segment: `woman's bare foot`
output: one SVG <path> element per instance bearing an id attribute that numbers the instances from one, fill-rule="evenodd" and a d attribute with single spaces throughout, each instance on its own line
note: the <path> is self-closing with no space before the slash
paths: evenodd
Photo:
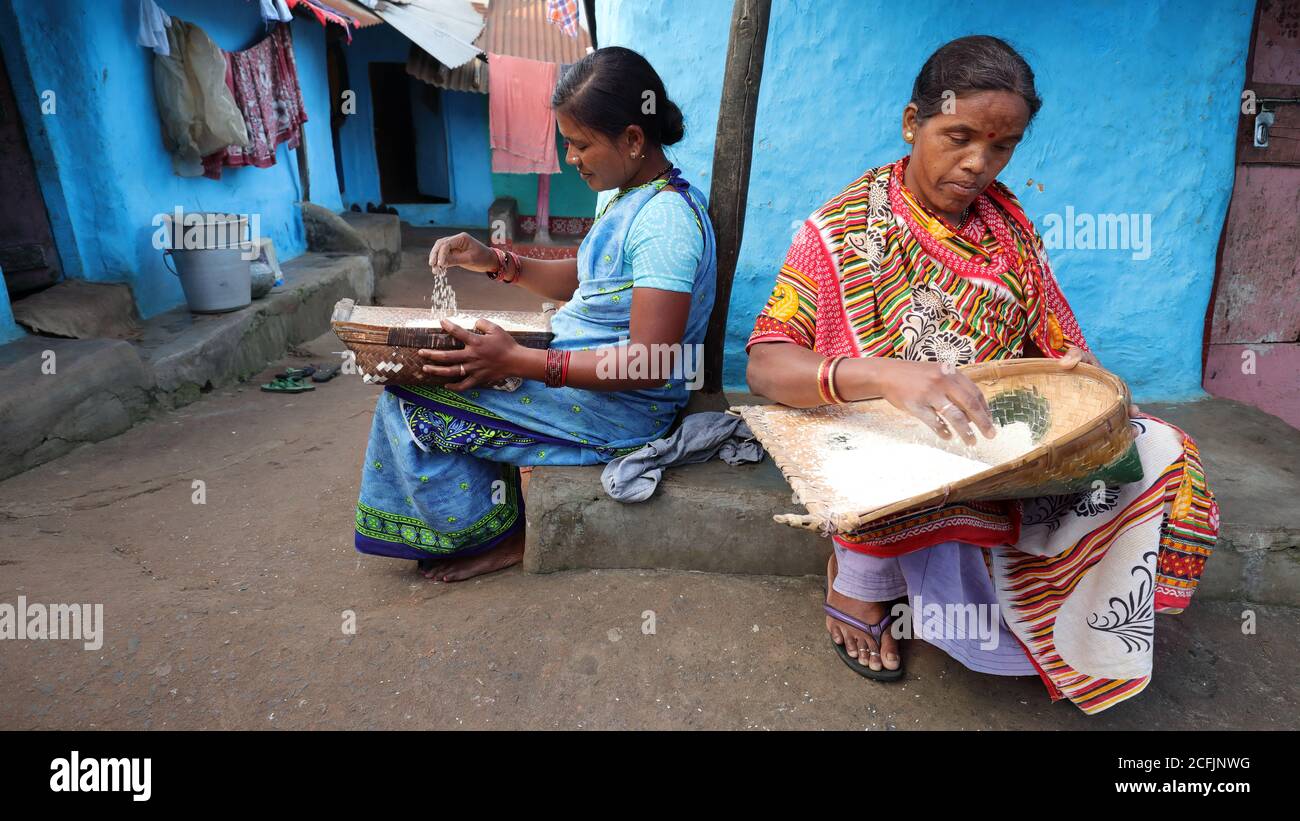
<path id="1" fill-rule="evenodd" d="M 834 619 L 828 615 L 825 623 L 835 643 L 844 646 L 850 656 L 857 659 L 859 663 L 873 670 L 897 670 L 901 664 L 897 639 L 892 636 L 892 629 L 887 629 L 882 633 L 883 651 L 868 634 Z M 836 557 L 832 554 L 828 562 L 827 575 L 827 599 L 831 606 L 867 624 L 876 624 L 889 614 L 889 603 L 863 602 L 840 594 L 833 589 L 833 581 L 838 571 Z"/>
<path id="2" fill-rule="evenodd" d="M 429 569 L 423 571 L 425 578 L 446 582 L 459 581 L 504 569 L 521 562 L 524 554 L 525 534 L 522 527 L 518 533 L 508 538 L 492 549 L 483 553 L 458 559 L 454 558 L 435 561 Z"/>

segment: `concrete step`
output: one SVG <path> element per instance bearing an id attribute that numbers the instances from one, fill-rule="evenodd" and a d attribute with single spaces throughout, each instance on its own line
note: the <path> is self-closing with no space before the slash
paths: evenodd
<path id="1" fill-rule="evenodd" d="M 600 468 L 539 467 L 532 470 L 527 496 L 528 537 L 524 568 L 535 573 L 597 568 L 637 568 L 781 575 L 824 574 L 830 541 L 771 521 L 774 514 L 801 511 L 779 471 L 768 458 L 761 464 L 732 467 L 718 461 L 667 470 L 656 494 L 648 502 L 626 505 L 608 498 L 599 482 Z M 1221 507 L 1221 538 L 1200 585 L 1201 597 L 1300 606 L 1300 479 L 1300 431 L 1257 409 L 1228 400 L 1208 399 L 1192 403 L 1144 405 L 1143 410 L 1181 427 L 1197 440 L 1211 487 Z M 750 403 L 755 398 L 732 395 L 734 404 Z"/>
<path id="2" fill-rule="evenodd" d="M 28 336 L 0 348 L 0 480 L 67 453 L 78 445 L 118 435 L 151 414 L 195 401 L 205 391 L 245 379 L 281 356 L 288 347 L 326 333 L 334 302 L 345 297 L 368 303 L 373 293 L 374 279 L 369 255 L 309 253 L 283 264 L 285 284 L 242 310 L 217 315 L 195 315 L 182 308 L 145 320 L 141 338 L 131 341 Z"/>
<path id="3" fill-rule="evenodd" d="M 625 504 L 608 497 L 600 482 L 601 467 L 537 467 L 532 470 L 526 499 L 527 537 L 524 565 L 527 572 L 544 573 L 563 570 L 630 568 L 689 570 L 725 573 L 798 576 L 824 573 L 832 543 L 816 534 L 773 523 L 772 515 L 802 510 L 791 501 L 792 492 L 770 458 L 758 464 L 729 466 L 719 460 L 667 470 L 653 497 L 643 503 Z"/>
<path id="4" fill-rule="evenodd" d="M 381 278 L 396 272 L 401 267 L 402 239 L 402 224 L 398 215 L 345 211 L 340 213 L 341 219 L 359 234 L 370 251 L 376 278 Z"/>
<path id="5" fill-rule="evenodd" d="M 1220 398 L 1209 398 L 1200 401 L 1174 404 L 1144 402 L 1142 410 L 1176 425 L 1196 439 L 1209 485 L 1220 506 L 1220 535 L 1215 554 L 1208 563 L 1199 591 L 1207 597 L 1300 606 L 1300 431 L 1278 418 L 1244 403 Z"/>
<path id="6" fill-rule="evenodd" d="M 194 401 L 202 391 L 239 381 L 259 371 L 265 364 L 278 358 L 290 345 L 317 337 L 329 329 L 333 306 L 341 298 L 352 298 L 364 304 L 372 299 L 374 279 L 369 258 L 361 254 L 307 253 L 282 265 L 286 283 L 246 308 L 225 314 L 197 315 L 182 307 L 146 321 L 144 336 L 135 342 L 140 354 L 155 375 L 155 393 L 159 403 L 170 408 Z"/>
<path id="7" fill-rule="evenodd" d="M 152 403 L 153 375 L 130 342 L 113 339 L 72 339 L 29 335 L 0 348 L 0 481 L 61 456 L 81 443 L 99 441 L 121 433 L 147 416 Z"/>

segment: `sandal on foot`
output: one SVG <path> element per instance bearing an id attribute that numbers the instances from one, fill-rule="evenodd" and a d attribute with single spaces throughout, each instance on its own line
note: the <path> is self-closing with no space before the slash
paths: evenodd
<path id="1" fill-rule="evenodd" d="M 899 681 L 903 676 L 904 672 L 900 657 L 900 665 L 898 669 L 892 670 L 885 668 L 874 670 L 850 656 L 845 646 L 836 643 L 831 638 L 832 644 L 841 660 L 855 672 L 870 680 L 884 682 Z M 824 604 L 824 611 L 832 618 L 869 635 L 874 639 L 878 647 L 883 649 L 882 635 L 894 619 L 891 615 L 887 615 L 876 624 L 868 624 L 849 615 L 832 606 L 829 601 Z"/>
<path id="2" fill-rule="evenodd" d="M 310 384 L 306 384 L 297 379 L 276 378 L 272 383 L 266 383 L 261 385 L 261 390 L 268 392 L 298 393 L 302 392 L 315 390 L 315 386 Z"/>

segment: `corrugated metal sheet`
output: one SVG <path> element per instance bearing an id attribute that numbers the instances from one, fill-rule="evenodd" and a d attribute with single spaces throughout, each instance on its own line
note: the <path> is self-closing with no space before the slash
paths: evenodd
<path id="1" fill-rule="evenodd" d="M 579 37 L 572 38 L 547 20 L 545 0 L 492 0 L 488 10 L 486 27 L 478 42 L 485 52 L 562 64 L 575 62 L 585 54 L 590 44 L 590 35 L 579 27 Z"/>
<path id="2" fill-rule="evenodd" d="M 493 0 L 487 8 L 475 3 L 475 8 L 487 17 L 483 34 L 474 42 L 485 52 L 563 64 L 573 63 L 585 55 L 590 44 L 589 33 L 580 28 L 578 37 L 573 39 L 546 19 L 546 0 Z M 489 64 L 477 59 L 452 71 L 414 44 L 407 62 L 407 73 L 430 84 L 451 90 L 487 93 Z"/>
<path id="3" fill-rule="evenodd" d="M 431 85 L 450 90 L 481 93 L 486 94 L 488 90 L 487 63 L 477 58 L 456 69 L 450 69 L 416 45 L 412 43 L 406 65 L 406 70 L 408 74 Z"/>

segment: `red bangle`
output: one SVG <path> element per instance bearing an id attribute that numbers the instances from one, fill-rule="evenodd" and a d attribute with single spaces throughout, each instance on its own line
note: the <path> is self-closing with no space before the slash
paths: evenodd
<path id="1" fill-rule="evenodd" d="M 844 401 L 837 392 L 834 382 L 834 375 L 839 363 L 846 357 L 838 356 L 829 359 L 825 359 L 820 363 L 817 377 L 819 395 L 824 404 L 842 404 Z"/>
<path id="2" fill-rule="evenodd" d="M 562 387 L 566 382 L 571 351 L 564 351 L 548 347 L 545 372 L 545 386 L 550 387 Z"/>
<path id="3" fill-rule="evenodd" d="M 486 272 L 487 277 L 494 280 L 501 276 L 502 271 L 506 264 L 506 257 L 505 252 L 495 246 L 489 246 L 497 257 L 498 262 L 496 270 Z"/>
<path id="4" fill-rule="evenodd" d="M 513 277 L 504 278 L 503 281 L 508 284 L 512 284 L 520 279 L 522 272 L 522 263 L 520 257 L 515 253 L 507 250 L 504 254 L 509 263 L 513 265 L 515 273 Z"/>

